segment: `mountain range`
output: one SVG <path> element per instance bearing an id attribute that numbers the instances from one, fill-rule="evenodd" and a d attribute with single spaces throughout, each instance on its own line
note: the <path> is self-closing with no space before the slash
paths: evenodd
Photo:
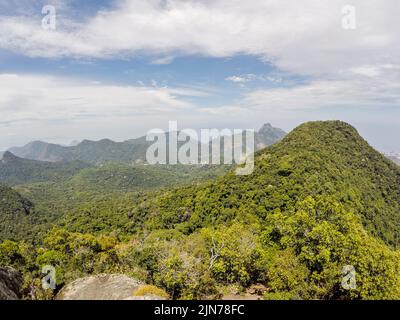
<path id="1" fill-rule="evenodd" d="M 70 161 L 77 160 L 96 165 L 109 162 L 126 163 L 124 164 L 144 163 L 146 156 L 146 150 L 153 142 L 147 141 L 145 136 L 139 138 L 128 140 L 121 142 L 115 142 L 109 139 L 105 139 L 97 141 L 84 140 L 77 145 L 69 146 L 62 146 L 57 144 L 53 144 L 40 141 L 33 141 L 22 147 L 13 147 L 7 150 L 17 156 L 23 158 L 40 161 L 55 162 Z M 282 139 L 286 133 L 282 130 L 274 127 L 268 123 L 263 125 L 261 129 L 255 133 L 255 142 L 257 149 L 268 146 Z"/>
<path id="2" fill-rule="evenodd" d="M 59 182 L 67 189 L 73 186 L 87 190 L 98 189 L 99 185 L 104 187 L 103 192 L 115 190 L 126 191 L 140 188 L 145 189 L 178 184 L 187 181 L 199 181 L 216 175 L 225 172 L 226 168 L 222 166 L 143 166 L 147 148 L 152 142 L 147 142 L 144 137 L 123 142 L 114 142 L 108 139 L 97 141 L 91 141 L 85 140 L 75 146 L 64 146 L 37 141 L 30 143 L 23 147 L 14 147 L 3 153 L 0 163 L 0 182 L 13 186 L 18 185 L 45 182 Z M 255 143 L 258 149 L 271 144 L 281 139 L 286 133 L 280 129 L 276 128 L 266 123 L 255 135 Z"/>
<path id="3" fill-rule="evenodd" d="M 90 167 L 91 166 L 81 161 L 59 162 L 50 162 L 31 160 L 18 157 L 7 150 L 3 155 L 2 160 L 0 160 L 0 182 L 10 185 L 16 185 L 25 183 L 51 181 L 63 181 L 73 176 L 83 169 Z"/>

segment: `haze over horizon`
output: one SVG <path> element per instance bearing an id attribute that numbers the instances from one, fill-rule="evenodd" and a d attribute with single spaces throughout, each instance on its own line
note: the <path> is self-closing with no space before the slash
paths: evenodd
<path id="1" fill-rule="evenodd" d="M 13 147 L 21 147 L 25 146 L 31 142 L 40 141 L 47 143 L 56 144 L 64 146 L 72 146 L 78 144 L 84 140 L 99 141 L 105 139 L 110 139 L 116 142 L 122 142 L 127 140 L 139 138 L 145 136 L 147 132 L 132 136 L 128 136 L 128 134 L 126 138 L 111 138 L 107 136 L 95 136 L 90 139 L 86 137 L 72 139 L 60 138 L 55 137 L 48 140 L 44 139 L 31 139 L 18 145 L 13 145 L 0 149 L 0 152 L 4 152 L 8 150 Z M 367 138 L 363 131 L 368 131 L 360 129 L 359 131 L 362 136 L 376 149 L 381 152 L 389 154 L 392 153 L 398 153 L 400 149 L 392 148 L 390 143 L 385 143 L 380 146 L 378 145 L 374 145 L 373 141 L 378 141 L 377 137 L 381 137 L 384 142 L 385 138 L 380 131 L 371 133 L 371 139 Z M 283 130 L 288 133 L 294 129 L 295 127 L 285 130 L 283 126 L 275 126 L 273 123 L 272 126 Z M 243 129 L 254 129 L 256 132 L 261 128 L 261 124 L 260 126 L 252 128 L 248 127 Z M 164 126 L 159 128 L 168 132 L 168 128 Z M 208 129 L 204 127 L 196 129 L 197 133 L 202 129 Z M 216 129 L 224 129 L 228 127 L 221 126 L 221 128 Z M 185 127 L 183 126 L 178 129 L 185 129 Z M 236 128 L 227 128 L 229 129 L 236 129 Z M 237 128 L 242 129 L 244 128 Z"/>
<path id="2" fill-rule="evenodd" d="M 180 128 L 259 128 L 265 121 L 288 132 L 305 121 L 338 119 L 352 124 L 371 145 L 383 152 L 400 151 L 397 138 L 400 134 L 400 47 L 398 39 L 400 3 L 395 0 L 353 0 L 356 20 L 355 29 L 342 28 L 348 1 L 338 0 L 322 3 L 316 0 L 306 0 L 301 3 L 293 0 L 277 1 L 256 0 L 246 3 L 236 0 L 197 1 L 121 0 L 81 1 L 74 0 L 30 1 L 0 0 L 0 151 L 36 140 L 65 144 L 74 140 L 107 138 L 118 141 L 139 137 L 154 128 L 167 128 L 169 120 L 177 120 Z M 49 4 L 55 7 L 57 15 L 55 31 L 42 29 L 42 7 Z"/>

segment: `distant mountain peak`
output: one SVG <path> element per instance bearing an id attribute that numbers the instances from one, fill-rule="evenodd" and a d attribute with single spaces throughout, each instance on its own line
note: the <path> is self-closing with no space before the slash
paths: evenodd
<path id="1" fill-rule="evenodd" d="M 3 154 L 2 161 L 2 163 L 8 163 L 14 161 L 18 159 L 19 158 L 14 155 L 14 154 L 9 151 L 5 151 Z"/>
<path id="2" fill-rule="evenodd" d="M 94 141 L 86 139 L 84 139 L 78 144 L 81 145 L 85 145 L 93 143 Z"/>
<path id="3" fill-rule="evenodd" d="M 268 123 L 263 124 L 263 125 L 260 129 L 259 131 L 264 131 L 262 130 L 273 128 L 271 124 L 271 123 L 268 122 Z"/>
<path id="4" fill-rule="evenodd" d="M 273 127 L 271 123 L 267 122 L 268 123 L 263 124 L 261 128 L 260 128 L 258 132 L 260 133 L 265 132 L 271 132 L 271 130 L 275 130 L 284 131 L 278 128 L 274 127 Z"/>
<path id="5" fill-rule="evenodd" d="M 257 149 L 261 149 L 272 144 L 276 143 L 276 142 L 281 140 L 286 134 L 286 132 L 279 128 L 277 128 L 273 127 L 269 122 L 263 125 L 259 130 L 256 135 L 256 147 Z"/>

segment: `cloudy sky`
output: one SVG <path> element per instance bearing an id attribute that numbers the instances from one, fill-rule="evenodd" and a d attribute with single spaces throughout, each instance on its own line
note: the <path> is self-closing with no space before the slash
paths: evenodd
<path id="1" fill-rule="evenodd" d="M 181 128 L 259 128 L 265 121 L 288 131 L 300 123 L 310 120 L 340 119 L 352 123 L 372 145 L 382 151 L 400 151 L 400 18 L 400 0 L 388 0 L 140 0 L 0 0 L 0 150 L 34 140 L 64 143 L 74 140 L 107 138 L 122 140 L 139 136 L 154 128 L 167 128 L 169 120 L 177 120 Z M 56 9 L 55 29 L 48 26 L 51 21 L 41 9 L 50 4 Z"/>

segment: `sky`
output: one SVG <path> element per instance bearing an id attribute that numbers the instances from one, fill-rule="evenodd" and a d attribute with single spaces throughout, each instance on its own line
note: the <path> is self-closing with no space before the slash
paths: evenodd
<path id="1" fill-rule="evenodd" d="M 169 120 L 177 120 L 180 128 L 218 128 L 257 129 L 267 122 L 288 131 L 305 121 L 338 119 L 351 123 L 377 149 L 384 152 L 400 151 L 400 18 L 400 2 L 396 0 L 250 0 L 0 0 L 0 150 L 38 140 L 66 144 L 74 140 L 108 138 L 119 141 L 144 135 L 149 130 L 157 128 L 167 129 Z M 56 16 L 48 17 L 49 11 L 42 10 L 45 5 L 53 6 Z"/>

